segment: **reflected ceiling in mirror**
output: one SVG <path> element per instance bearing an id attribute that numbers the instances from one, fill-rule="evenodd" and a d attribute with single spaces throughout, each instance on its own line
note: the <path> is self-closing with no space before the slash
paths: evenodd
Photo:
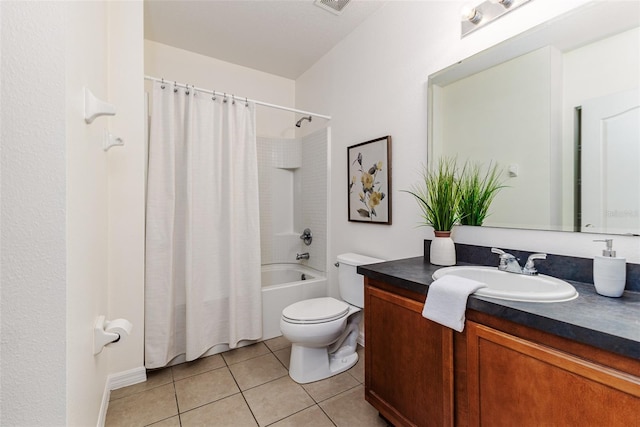
<path id="1" fill-rule="evenodd" d="M 488 165 L 496 161 L 503 170 L 505 185 L 492 204 L 489 216 L 483 225 L 496 227 L 640 235 L 640 2 L 596 2 L 584 6 L 429 76 L 429 163 L 431 167 L 441 156 L 456 156 L 461 164 L 467 161 Z"/>

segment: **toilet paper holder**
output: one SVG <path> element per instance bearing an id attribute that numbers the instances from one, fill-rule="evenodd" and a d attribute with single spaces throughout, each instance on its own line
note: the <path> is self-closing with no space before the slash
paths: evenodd
<path id="1" fill-rule="evenodd" d="M 106 345 L 120 341 L 123 338 L 129 335 L 132 329 L 132 325 L 127 319 L 116 319 L 112 321 L 106 321 L 105 315 L 100 315 L 96 320 L 94 327 L 94 336 L 93 345 L 94 355 L 99 354 Z"/>

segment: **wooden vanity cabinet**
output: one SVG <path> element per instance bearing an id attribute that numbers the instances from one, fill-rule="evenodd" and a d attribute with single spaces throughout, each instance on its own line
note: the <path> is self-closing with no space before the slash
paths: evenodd
<path id="1" fill-rule="evenodd" d="M 618 370 L 539 343 L 520 338 L 468 320 L 464 332 L 466 336 L 467 374 L 466 395 L 457 396 L 457 400 L 467 398 L 469 426 L 544 426 L 548 425 L 565 426 L 640 426 L 640 378 L 630 373 Z"/>
<path id="2" fill-rule="evenodd" d="M 467 310 L 467 323 L 462 334 L 421 317 L 425 296 L 377 281 L 365 278 L 365 399 L 395 426 L 589 426 L 640 426 L 640 361 L 612 353 L 472 310 Z"/>
<path id="3" fill-rule="evenodd" d="M 425 295 L 406 292 L 402 296 L 387 285 L 367 278 L 365 284 L 365 398 L 390 422 L 395 426 L 453 426 L 453 331 L 421 316 Z"/>

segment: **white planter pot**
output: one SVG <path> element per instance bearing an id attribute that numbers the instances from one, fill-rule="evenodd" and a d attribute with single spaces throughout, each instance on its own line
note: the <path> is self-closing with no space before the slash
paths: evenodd
<path id="1" fill-rule="evenodd" d="M 452 266 L 456 264 L 456 255 L 454 242 L 450 236 L 452 232 L 447 232 L 435 231 L 436 238 L 431 242 L 430 251 L 430 260 L 431 264 L 442 266 Z"/>

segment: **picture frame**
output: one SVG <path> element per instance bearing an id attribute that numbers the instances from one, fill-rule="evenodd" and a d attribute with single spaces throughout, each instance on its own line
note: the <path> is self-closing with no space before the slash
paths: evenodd
<path id="1" fill-rule="evenodd" d="M 391 136 L 385 136 L 347 147 L 348 197 L 348 220 L 354 222 L 361 222 L 390 225 L 392 221 L 391 184 Z"/>

